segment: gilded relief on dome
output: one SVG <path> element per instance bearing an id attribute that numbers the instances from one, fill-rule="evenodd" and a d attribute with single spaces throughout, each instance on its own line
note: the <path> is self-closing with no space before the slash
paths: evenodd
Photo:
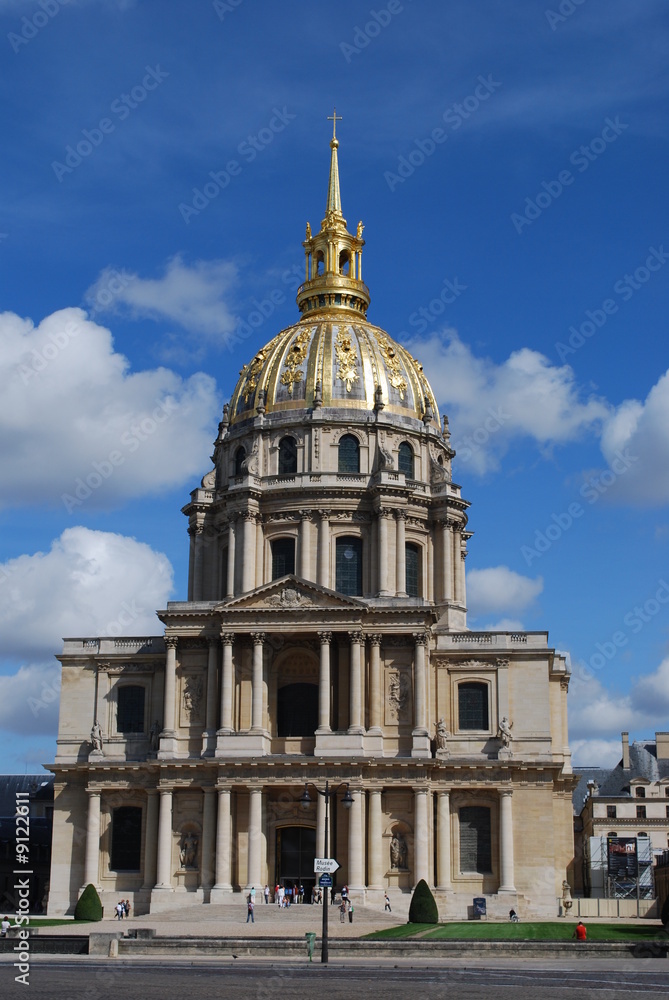
<path id="1" fill-rule="evenodd" d="M 248 406 L 249 397 L 254 394 L 257 387 L 258 378 L 266 359 L 265 351 L 261 350 L 247 367 L 240 372 L 240 375 L 246 375 L 246 383 L 243 390 L 244 401 Z"/>
<path id="2" fill-rule="evenodd" d="M 281 375 L 280 380 L 281 384 L 288 387 L 288 393 L 292 397 L 294 384 L 302 381 L 304 377 L 304 373 L 301 368 L 307 356 L 308 348 L 311 331 L 302 329 L 294 339 L 288 351 L 284 365 L 284 370 Z"/>
<path id="3" fill-rule="evenodd" d="M 408 384 L 406 379 L 402 373 L 399 359 L 394 348 L 387 337 L 381 334 L 377 334 L 377 341 L 382 355 L 386 364 L 386 368 L 389 384 L 398 391 L 401 400 L 404 401 Z"/>
<path id="4" fill-rule="evenodd" d="M 357 370 L 358 364 L 357 354 L 353 346 L 351 334 L 345 330 L 339 329 L 337 334 L 334 348 L 338 366 L 337 375 L 336 377 L 346 383 L 346 391 L 350 393 L 352 384 L 360 378 Z"/>

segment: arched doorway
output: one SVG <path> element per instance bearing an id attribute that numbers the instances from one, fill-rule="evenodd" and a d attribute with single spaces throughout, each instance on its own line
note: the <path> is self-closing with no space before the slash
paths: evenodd
<path id="1" fill-rule="evenodd" d="M 301 883 L 304 888 L 304 902 L 311 902 L 312 888 L 315 884 L 314 867 L 314 859 L 316 855 L 316 832 L 314 828 L 298 826 L 284 826 L 276 829 L 276 883 L 297 888 Z"/>

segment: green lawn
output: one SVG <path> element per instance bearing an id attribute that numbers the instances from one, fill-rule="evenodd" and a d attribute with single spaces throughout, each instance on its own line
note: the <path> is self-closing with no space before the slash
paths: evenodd
<path id="1" fill-rule="evenodd" d="M 575 926 L 573 922 L 502 923 L 474 921 L 461 922 L 450 922 L 438 925 L 422 924 L 407 924 L 372 933 L 366 936 L 368 940 L 408 939 L 420 935 L 420 940 L 534 940 L 555 941 L 570 940 Z M 614 924 L 592 923 L 587 925 L 589 941 L 630 941 L 661 940 L 669 942 L 669 934 L 657 923 Z"/>

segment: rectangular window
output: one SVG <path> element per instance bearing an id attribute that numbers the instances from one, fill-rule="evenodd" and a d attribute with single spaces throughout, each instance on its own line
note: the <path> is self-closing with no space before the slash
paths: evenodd
<path id="1" fill-rule="evenodd" d="M 339 593 L 349 596 L 362 596 L 362 544 L 359 538 L 341 538 L 336 541 L 336 589 Z"/>
<path id="2" fill-rule="evenodd" d="M 489 726 L 488 705 L 488 684 L 476 682 L 465 682 L 458 685 L 459 730 L 488 730 Z"/>
<path id="3" fill-rule="evenodd" d="M 110 868 L 115 871 L 139 871 L 141 859 L 141 840 L 142 810 L 138 807 L 120 807 L 113 810 L 112 819 L 111 853 Z"/>
<path id="4" fill-rule="evenodd" d="M 646 819 L 646 807 L 640 805 L 636 807 L 636 817 L 639 819 Z"/>
<path id="5" fill-rule="evenodd" d="M 607 818 L 617 818 L 617 809 L 615 805 L 607 805 Z"/>
<path id="6" fill-rule="evenodd" d="M 460 871 L 464 873 L 469 872 L 476 872 L 486 874 L 491 873 L 492 869 L 491 858 L 491 826 L 490 809 L 486 807 L 471 806 L 461 808 L 459 815 L 460 847 Z"/>
<path id="7" fill-rule="evenodd" d="M 405 551 L 405 557 L 406 593 L 411 597 L 416 597 L 420 596 L 420 551 L 418 547 L 407 543 Z"/>
<path id="8" fill-rule="evenodd" d="M 124 685 L 117 688 L 117 731 L 122 734 L 129 733 L 143 733 L 145 728 L 144 716 L 145 712 L 145 687 L 136 685 Z"/>
<path id="9" fill-rule="evenodd" d="M 292 538 L 284 538 L 273 541 L 271 545 L 272 557 L 272 580 L 278 579 L 286 575 L 294 574 L 295 570 L 295 540 Z"/>

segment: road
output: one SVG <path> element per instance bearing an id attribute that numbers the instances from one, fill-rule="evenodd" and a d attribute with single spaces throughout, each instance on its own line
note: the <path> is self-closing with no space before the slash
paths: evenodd
<path id="1" fill-rule="evenodd" d="M 669 962 L 664 960 L 621 962 L 606 969 L 593 968 L 591 963 L 565 968 L 516 962 L 491 967 L 437 964 L 419 967 L 397 967 L 390 961 L 377 966 L 338 961 L 327 966 L 268 961 L 240 964 L 236 962 L 128 962 L 120 959 L 114 962 L 62 961 L 36 960 L 31 966 L 29 987 L 12 982 L 15 972 L 9 964 L 0 965 L 0 995 L 9 1000 L 20 997 L 41 998 L 52 1000 L 183 1000 L 211 1000 L 218 997 L 239 1000 L 312 1000 L 320 995 L 328 1000 L 379 1000 L 392 996 L 397 1000 L 492 1000 L 536 1000 L 537 996 L 558 1000 L 612 1000 L 645 997 L 669 1000 Z"/>

